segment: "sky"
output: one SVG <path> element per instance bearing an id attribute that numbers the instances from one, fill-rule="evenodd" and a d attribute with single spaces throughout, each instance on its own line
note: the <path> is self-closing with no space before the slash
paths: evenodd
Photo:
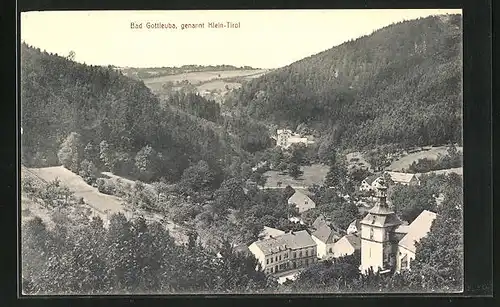
<path id="1" fill-rule="evenodd" d="M 121 67 L 154 67 L 192 65 L 218 65 L 251 66 L 257 68 L 276 68 L 288 65 L 298 60 L 331 48 L 344 42 L 367 34 L 396 22 L 441 14 L 461 14 L 461 10 L 416 10 L 286 10 L 202 11 L 91 11 L 25 12 L 21 14 L 21 40 L 43 50 L 65 56 L 71 51 L 75 51 L 75 61 L 95 65 L 113 65 Z M 239 24 L 239 28 L 209 28 L 209 22 L 226 24 L 229 22 Z M 148 23 L 175 24 L 176 28 L 147 28 Z M 190 28 L 182 29 L 182 24 L 203 24 L 204 28 Z M 141 29 L 132 29 L 131 23 L 143 25 Z"/>

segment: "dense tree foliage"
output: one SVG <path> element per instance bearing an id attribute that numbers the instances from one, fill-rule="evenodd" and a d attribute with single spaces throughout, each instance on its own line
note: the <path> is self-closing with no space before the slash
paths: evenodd
<path id="1" fill-rule="evenodd" d="M 437 193 L 444 193 L 444 202 L 434 210 L 437 214 L 429 233 L 416 244 L 416 257 L 410 264 L 410 270 L 394 274 L 377 275 L 372 272 L 365 276 L 360 274 L 358 269 L 360 262 L 359 255 L 354 255 L 342 258 L 336 259 L 333 264 L 327 261 L 313 265 L 301 273 L 297 281 L 287 286 L 287 288 L 295 291 L 312 292 L 378 292 L 442 292 L 459 291 L 463 289 L 463 187 L 462 178 L 455 174 L 445 175 L 434 175 L 424 178 L 424 189 L 431 190 Z"/>
<path id="2" fill-rule="evenodd" d="M 202 107 L 196 114 L 217 121 L 217 108 L 200 97 L 187 94 L 177 96 L 175 105 L 162 105 L 143 83 L 126 77 L 112 68 L 80 64 L 65 58 L 30 47 L 23 43 L 21 47 L 21 97 L 23 137 L 22 141 L 22 161 L 25 165 L 38 166 L 57 165 L 60 161 L 72 171 L 78 171 L 79 163 L 86 159 L 98 167 L 102 166 L 118 174 L 154 180 L 163 177 L 169 181 L 176 181 L 190 164 L 205 160 L 213 170 L 217 170 L 220 159 L 225 160 L 233 156 L 244 156 L 237 139 L 216 124 L 185 112 L 177 107 L 181 105 L 190 110 Z"/>
<path id="3" fill-rule="evenodd" d="M 100 218 L 85 219 L 77 226 L 70 224 L 60 224 L 54 229 L 48 229 L 40 219 L 36 218 L 23 225 L 22 245 L 23 291 L 27 294 L 117 294 L 132 293 L 136 294 L 202 292 L 220 293 L 237 291 L 246 292 L 262 290 L 269 285 L 265 274 L 256 270 L 257 262 L 254 257 L 237 254 L 227 247 L 222 249 L 222 258 L 218 259 L 215 254 L 207 251 L 195 244 L 178 247 L 163 226 L 157 223 L 146 223 L 144 219 L 127 220 L 122 214 L 111 216 L 108 227 L 104 227 L 103 222 Z"/>
<path id="4" fill-rule="evenodd" d="M 178 91 L 171 94 L 169 98 L 167 99 L 167 103 L 187 112 L 188 113 L 201 118 L 214 122 L 221 122 L 220 106 L 215 101 L 207 100 L 200 96 L 194 93 L 185 93 L 181 91 Z"/>
<path id="5" fill-rule="evenodd" d="M 362 147 L 392 143 L 407 146 L 429 144 L 442 144 L 452 141 L 461 143 L 462 102 L 461 15 L 436 16 L 398 23 L 376 31 L 370 35 L 350 41 L 267 74 L 246 84 L 229 98 L 225 106 L 257 119 L 294 127 L 301 123 L 320 128 L 327 136 L 321 141 L 351 147 Z"/>

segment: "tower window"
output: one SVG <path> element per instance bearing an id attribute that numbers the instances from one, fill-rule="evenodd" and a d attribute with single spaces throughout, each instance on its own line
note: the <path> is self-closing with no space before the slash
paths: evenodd
<path id="1" fill-rule="evenodd" d="M 374 232 L 373 228 L 370 228 L 370 239 L 372 239 L 373 241 L 374 236 Z"/>

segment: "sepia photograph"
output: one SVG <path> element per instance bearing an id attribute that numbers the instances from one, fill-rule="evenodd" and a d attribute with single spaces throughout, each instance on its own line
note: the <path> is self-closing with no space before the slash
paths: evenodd
<path id="1" fill-rule="evenodd" d="M 162 295 L 193 294 L 212 295 L 418 293 L 462 293 L 464 288 L 463 181 L 463 51 L 462 10 L 458 9 L 320 10 L 102 11 L 32 11 L 20 13 L 19 72 L 20 151 L 19 258 L 19 286 L 22 296 L 101 295 Z"/>

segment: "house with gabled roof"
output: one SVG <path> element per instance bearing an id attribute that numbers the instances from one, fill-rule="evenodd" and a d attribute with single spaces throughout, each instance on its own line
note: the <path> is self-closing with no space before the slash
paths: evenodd
<path id="1" fill-rule="evenodd" d="M 288 204 L 297 208 L 299 213 L 302 213 L 310 209 L 312 209 L 316 207 L 315 203 L 310 197 L 299 191 L 295 191 L 295 192 L 288 200 Z"/>
<path id="2" fill-rule="evenodd" d="M 420 181 L 417 175 L 415 174 L 398 172 L 386 171 L 385 174 L 389 175 L 391 180 L 395 183 L 397 184 L 408 185 L 420 185 Z"/>
<path id="3" fill-rule="evenodd" d="M 363 192 L 375 191 L 376 187 L 376 184 L 384 177 L 379 174 L 374 174 L 369 176 L 362 181 L 360 186 L 359 189 L 362 193 Z"/>
<path id="4" fill-rule="evenodd" d="M 259 262 L 264 271 L 269 274 L 274 274 L 292 270 L 304 268 L 317 261 L 316 243 L 307 231 L 303 230 L 298 232 L 291 231 L 280 235 L 276 237 L 272 236 L 266 239 L 259 240 L 252 243 L 248 248 Z"/>
<path id="5" fill-rule="evenodd" d="M 355 233 L 351 233 L 344 236 L 337 241 L 333 246 L 333 252 L 332 254 L 334 258 L 337 258 L 351 255 L 360 250 L 361 248 L 361 239 L 359 235 Z"/>
<path id="6" fill-rule="evenodd" d="M 396 271 L 402 271 L 400 270 L 410 269 L 410 265 L 411 261 L 415 259 L 416 248 L 415 244 L 423 238 L 427 236 L 433 223 L 437 216 L 437 214 L 428 210 L 424 210 L 411 224 L 406 227 L 406 233 L 403 237 L 398 244 L 398 251 L 396 267 Z"/>
<path id="7" fill-rule="evenodd" d="M 341 235 L 334 229 L 325 224 L 324 224 L 311 234 L 312 239 L 316 242 L 317 246 L 317 257 L 321 259 L 327 259 L 333 257 L 333 247 L 335 243 L 340 239 Z"/>
<path id="8" fill-rule="evenodd" d="M 349 225 L 346 231 L 347 235 L 348 234 L 358 233 L 361 229 L 361 220 L 359 219 L 354 219 Z"/>

